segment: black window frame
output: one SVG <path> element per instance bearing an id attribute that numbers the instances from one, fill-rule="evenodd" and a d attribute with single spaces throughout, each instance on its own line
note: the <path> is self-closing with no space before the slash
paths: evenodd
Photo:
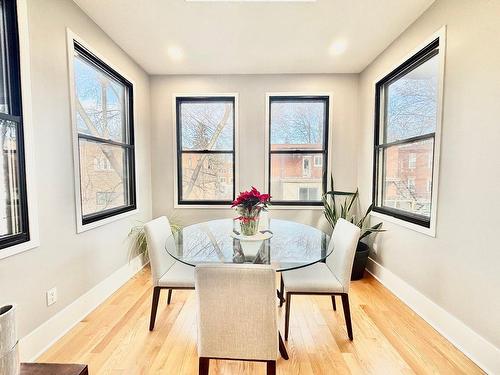
<path id="1" fill-rule="evenodd" d="M 236 196 L 236 109 L 236 96 L 201 96 L 176 96 L 176 138 L 177 172 L 177 203 L 179 206 L 206 205 L 210 206 L 231 204 L 234 200 Z M 232 150 L 182 150 L 182 118 L 181 107 L 182 103 L 188 103 L 191 102 L 230 102 L 233 107 L 233 141 Z M 232 200 L 191 200 L 183 199 L 182 178 L 182 154 L 232 154 L 232 170 L 233 174 L 232 187 Z"/>
<path id="2" fill-rule="evenodd" d="M 439 37 L 431 42 L 376 83 L 375 88 L 375 111 L 374 134 L 373 169 L 372 194 L 373 211 L 393 217 L 426 228 L 430 228 L 432 219 L 432 207 L 435 203 L 431 188 L 431 211 L 429 217 L 386 206 L 379 205 L 383 191 L 379 193 L 380 178 L 384 181 L 383 170 L 384 170 L 380 155 L 382 150 L 392 146 L 410 144 L 418 141 L 433 140 L 433 149 L 432 156 L 433 158 L 431 174 L 432 178 L 431 183 L 434 184 L 435 172 L 436 133 L 437 128 L 432 132 L 417 136 L 410 137 L 386 143 L 381 143 L 381 129 L 384 125 L 381 120 L 382 102 L 382 93 L 384 86 L 397 80 L 426 62 L 440 53 L 440 42 Z M 439 119 L 436 126 L 439 126 Z M 440 97 L 438 93 L 438 101 Z"/>
<path id="3" fill-rule="evenodd" d="M 24 122 L 22 103 L 21 81 L 20 58 L 20 48 L 18 27 L 17 6 L 17 1 L 14 0 L 10 1 L 2 1 L 4 30 L 0 30 L 4 34 L 5 44 L 5 50 L 7 83 L 8 113 L 0 113 L 0 119 L 16 123 L 16 152 L 18 167 L 18 188 L 20 220 L 21 232 L 0 238 L 0 250 L 30 241 L 27 186 L 26 179 L 26 165 L 24 135 Z"/>
<path id="4" fill-rule="evenodd" d="M 267 190 L 272 197 L 271 184 L 271 178 L 272 154 L 298 155 L 303 154 L 308 155 L 312 155 L 311 168 L 314 166 L 314 156 L 323 155 L 322 170 L 322 191 L 319 197 L 322 197 L 327 191 L 328 156 L 329 154 L 329 125 L 330 95 L 270 95 L 268 102 L 268 153 L 268 176 Z M 322 149 L 312 150 L 299 149 L 291 150 L 272 150 L 271 138 L 272 126 L 271 122 L 272 114 L 272 102 L 297 102 L 306 101 L 314 101 L 323 102 L 325 106 L 323 137 L 323 144 Z M 271 198 L 272 205 L 277 206 L 323 206 L 321 199 L 318 201 L 284 200 L 275 200 Z"/>
<path id="5" fill-rule="evenodd" d="M 127 93 L 126 97 L 127 103 L 127 120 L 125 125 L 127 129 L 127 142 L 121 142 L 85 134 L 81 133 L 76 129 L 77 135 L 79 172 L 80 186 L 78 186 L 80 199 L 81 217 L 81 222 L 83 226 L 132 211 L 137 209 L 136 188 L 135 161 L 134 117 L 134 105 L 133 84 L 104 62 L 87 48 L 77 41 L 73 40 L 74 53 L 84 58 L 91 64 L 124 85 Z M 125 154 L 127 158 L 127 167 L 128 165 L 126 184 L 124 188 L 129 198 L 129 204 L 85 215 L 83 213 L 83 204 L 81 186 L 81 176 L 80 143 L 81 140 L 120 147 L 126 150 Z M 73 96 L 77 94 L 75 89 Z"/>

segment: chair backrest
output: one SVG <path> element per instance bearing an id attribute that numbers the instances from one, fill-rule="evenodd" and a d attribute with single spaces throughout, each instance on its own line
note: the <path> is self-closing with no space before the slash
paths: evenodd
<path id="1" fill-rule="evenodd" d="M 335 226 L 329 245 L 329 251 L 333 246 L 333 253 L 327 258 L 326 263 L 342 285 L 346 294 L 349 290 L 350 281 L 355 253 L 360 234 L 360 228 L 353 224 L 343 219 L 338 219 Z"/>
<path id="2" fill-rule="evenodd" d="M 276 301 L 276 273 L 269 265 L 222 264 L 212 265 L 196 265 L 195 272 L 195 288 L 198 305 L 198 353 L 199 357 L 255 360 L 276 360 L 278 351 L 278 335 Z"/>
<path id="3" fill-rule="evenodd" d="M 154 286 L 157 286 L 159 280 L 168 270 L 174 263 L 175 259 L 168 254 L 165 248 L 166 241 L 172 234 L 169 221 L 164 215 L 155 219 L 145 224 L 144 228 L 146 234 L 153 282 Z"/>

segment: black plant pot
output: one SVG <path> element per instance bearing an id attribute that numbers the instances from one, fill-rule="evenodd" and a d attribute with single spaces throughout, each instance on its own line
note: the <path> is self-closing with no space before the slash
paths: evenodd
<path id="1" fill-rule="evenodd" d="M 358 242 L 354 260 L 352 272 L 351 276 L 351 280 L 359 280 L 363 278 L 365 269 L 367 262 L 369 254 L 369 246 L 362 242 Z"/>

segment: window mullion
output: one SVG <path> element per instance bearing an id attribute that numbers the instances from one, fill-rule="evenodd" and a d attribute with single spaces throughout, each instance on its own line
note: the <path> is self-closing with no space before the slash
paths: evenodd
<path id="1" fill-rule="evenodd" d="M 315 149 L 311 150 L 299 149 L 295 149 L 291 150 L 270 150 L 269 153 L 272 154 L 324 154 L 328 151 L 324 149 Z"/>
<path id="2" fill-rule="evenodd" d="M 107 139 L 89 135 L 82 133 L 78 133 L 78 138 L 80 139 L 84 139 L 88 141 L 105 144 L 114 145 L 114 146 L 130 148 L 135 147 L 131 144 L 114 141 L 110 139 Z"/>
<path id="3" fill-rule="evenodd" d="M 22 121 L 22 117 L 20 116 L 3 113 L 0 112 L 0 120 L 2 120 L 14 122 L 19 123 Z"/>
<path id="4" fill-rule="evenodd" d="M 409 144 L 428 139 L 434 138 L 435 136 L 435 132 L 431 132 L 433 133 L 428 133 L 426 134 L 404 139 L 399 140 L 387 143 L 380 144 L 375 146 L 376 148 L 381 149 L 400 145 Z"/>
<path id="5" fill-rule="evenodd" d="M 234 154 L 235 151 L 233 150 L 181 150 L 180 152 L 184 154 Z"/>

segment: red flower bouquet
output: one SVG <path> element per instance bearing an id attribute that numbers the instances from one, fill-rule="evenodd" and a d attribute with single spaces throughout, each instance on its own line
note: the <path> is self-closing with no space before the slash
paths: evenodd
<path id="1" fill-rule="evenodd" d="M 269 204 L 271 196 L 268 194 L 262 194 L 253 186 L 250 191 L 241 192 L 239 196 L 232 203 L 231 207 L 236 209 L 240 216 L 236 219 L 240 221 L 241 230 L 243 235 L 251 236 L 256 234 L 259 222 L 259 217 L 261 210 L 266 210 Z"/>

